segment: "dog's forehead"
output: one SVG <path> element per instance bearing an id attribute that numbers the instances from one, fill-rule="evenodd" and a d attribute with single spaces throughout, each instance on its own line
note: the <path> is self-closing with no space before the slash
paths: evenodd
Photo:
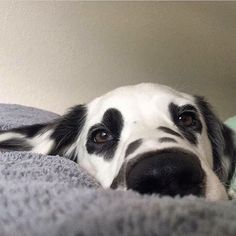
<path id="1" fill-rule="evenodd" d="M 191 95 L 179 92 L 169 87 L 163 85 L 148 83 L 143 83 L 137 85 L 121 87 L 117 89 L 113 90 L 102 96 L 95 99 L 88 104 L 89 112 L 89 117 L 96 117 L 100 119 L 104 112 L 110 108 L 114 108 L 120 111 L 123 116 L 127 117 L 132 117 L 145 114 L 150 117 L 150 112 L 167 112 L 170 103 L 174 103 L 181 106 L 187 104 L 194 104 L 194 99 Z"/>

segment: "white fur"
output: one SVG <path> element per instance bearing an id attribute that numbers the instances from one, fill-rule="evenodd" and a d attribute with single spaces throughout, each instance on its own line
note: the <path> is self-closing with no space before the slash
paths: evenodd
<path id="1" fill-rule="evenodd" d="M 54 144 L 54 140 L 50 139 L 51 133 L 52 135 L 53 130 L 49 130 L 36 136 L 32 139 L 29 139 L 29 143 L 34 147 L 31 151 L 33 152 L 45 154 L 49 153 Z"/>
<path id="2" fill-rule="evenodd" d="M 10 139 L 17 138 L 25 138 L 25 135 L 17 133 L 12 132 L 8 132 L 6 133 L 2 133 L 0 136 L 0 142 L 2 142 Z"/>

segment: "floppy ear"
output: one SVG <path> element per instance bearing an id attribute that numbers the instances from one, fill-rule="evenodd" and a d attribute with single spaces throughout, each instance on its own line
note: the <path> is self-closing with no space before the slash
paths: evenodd
<path id="1" fill-rule="evenodd" d="M 204 98 L 199 96 L 195 96 L 197 104 L 204 118 L 206 123 L 208 136 L 212 146 L 213 160 L 213 169 L 215 173 L 216 173 L 220 180 L 228 186 L 232 178 L 235 169 L 236 157 L 236 138 L 234 131 L 222 123 L 215 114 L 211 106 Z"/>
<path id="2" fill-rule="evenodd" d="M 30 151 L 44 154 L 57 155 L 64 155 L 78 137 L 85 122 L 86 115 L 87 111 L 86 106 L 82 105 L 78 105 L 70 109 L 68 113 L 61 117 L 49 123 L 43 124 L 38 124 L 27 126 L 19 127 L 4 131 L 0 131 L 0 149 L 4 149 L 18 151 Z M 67 157 L 76 161 L 75 153 L 72 150 L 71 153 L 67 153 Z"/>

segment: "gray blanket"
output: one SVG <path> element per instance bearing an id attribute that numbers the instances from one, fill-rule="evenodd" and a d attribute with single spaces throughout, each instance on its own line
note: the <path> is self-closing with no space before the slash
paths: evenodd
<path id="1" fill-rule="evenodd" d="M 106 235 L 118 236 L 122 235 L 133 236 L 145 235 L 149 236 L 156 235 L 164 236 L 171 235 L 181 236 L 190 235 L 217 235 L 221 236 L 236 235 L 236 201 L 224 201 L 214 203 L 192 197 L 180 198 L 159 197 L 155 195 L 149 196 L 142 196 L 134 192 L 129 191 L 125 192 L 101 189 L 93 178 L 71 161 L 59 156 L 48 156 L 23 152 L 0 152 L 0 236 L 39 236 L 52 236 L 61 235 L 70 236 L 75 235 L 79 236 Z M 55 114 L 37 109 L 15 105 L 8 105 L 0 104 L 0 129 L 6 129 L 26 124 L 45 122 L 58 116 Z"/>

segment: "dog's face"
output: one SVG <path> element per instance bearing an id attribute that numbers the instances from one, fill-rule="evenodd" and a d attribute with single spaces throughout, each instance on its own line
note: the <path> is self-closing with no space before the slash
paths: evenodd
<path id="1" fill-rule="evenodd" d="M 155 84 L 140 84 L 133 86 L 129 86 L 116 89 L 94 100 L 87 105 L 77 106 L 61 118 L 49 124 L 28 126 L 5 131 L 0 136 L 0 148 L 23 150 L 53 155 L 58 154 L 69 158 L 77 162 L 100 182 L 103 187 L 126 190 L 131 189 L 141 193 L 167 195 L 173 196 L 178 195 L 183 196 L 191 194 L 214 200 L 227 198 L 225 186 L 230 182 L 235 166 L 235 144 L 233 132 L 219 121 L 212 111 L 208 104 L 203 98 L 178 92 L 168 87 Z"/>
<path id="2" fill-rule="evenodd" d="M 141 84 L 134 86 L 122 87 L 94 100 L 87 105 L 87 116 L 79 137 L 75 145 L 79 158 L 80 165 L 90 172 L 103 186 L 121 189 L 132 189 L 142 193 L 158 193 L 164 195 L 185 195 L 192 194 L 206 197 L 210 199 L 219 199 L 226 198 L 226 193 L 224 187 L 213 169 L 218 163 L 214 163 L 212 143 L 209 137 L 209 132 L 204 115 L 204 109 L 201 104 L 201 99 L 187 94 L 181 93 L 164 86 L 153 84 Z M 227 157 L 218 161 L 223 166 L 228 164 Z M 228 170 L 224 169 L 221 175 L 228 175 Z M 220 129 L 219 124 L 215 124 L 214 129 Z"/>

